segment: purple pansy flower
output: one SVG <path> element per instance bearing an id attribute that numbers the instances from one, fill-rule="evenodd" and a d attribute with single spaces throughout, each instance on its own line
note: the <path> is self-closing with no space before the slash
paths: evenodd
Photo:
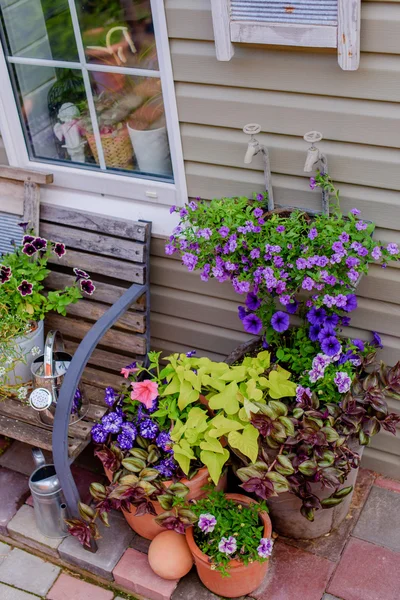
<path id="1" fill-rule="evenodd" d="M 96 424 L 92 427 L 91 434 L 92 438 L 95 443 L 101 444 L 106 442 L 108 435 L 108 433 L 101 424 Z"/>
<path id="2" fill-rule="evenodd" d="M 219 543 L 218 548 L 220 552 L 228 555 L 233 553 L 236 551 L 237 547 L 237 542 L 235 537 L 231 536 L 228 538 L 222 537 L 220 542 Z"/>
<path id="3" fill-rule="evenodd" d="M 106 415 L 102 418 L 101 423 L 105 431 L 115 434 L 120 432 L 121 426 L 123 421 L 121 416 L 116 413 L 117 412 L 113 412 Z"/>
<path id="4" fill-rule="evenodd" d="M 24 297 L 28 295 L 31 295 L 33 290 L 33 284 L 29 283 L 27 280 L 23 280 L 19 286 L 17 288 L 20 294 Z"/>
<path id="5" fill-rule="evenodd" d="M 38 250 L 45 250 L 47 247 L 47 240 L 43 238 L 37 237 L 32 241 L 33 246 Z"/>
<path id="6" fill-rule="evenodd" d="M 262 321 L 256 314 L 252 313 L 245 316 L 242 321 L 245 331 L 252 334 L 257 335 L 261 332 L 262 328 Z"/>
<path id="7" fill-rule="evenodd" d="M 155 422 L 148 418 L 146 418 L 141 422 L 139 426 L 140 434 L 143 438 L 148 439 L 153 439 L 158 435 L 159 431 L 158 425 Z"/>
<path id="8" fill-rule="evenodd" d="M 289 315 L 281 311 L 276 311 L 278 312 L 275 312 L 271 319 L 271 324 L 274 330 L 280 333 L 284 332 L 285 331 L 289 328 Z"/>
<path id="9" fill-rule="evenodd" d="M 337 372 L 334 378 L 334 381 L 337 386 L 339 393 L 345 393 L 349 391 L 351 386 L 351 380 L 349 376 L 346 372 L 339 372 L 341 371 Z"/>
<path id="10" fill-rule="evenodd" d="M 33 244 L 29 243 L 28 243 L 23 246 L 22 252 L 28 256 L 30 256 L 34 255 L 37 251 L 37 250 Z"/>
<path id="11" fill-rule="evenodd" d="M 60 242 L 57 242 L 54 247 L 54 253 L 60 258 L 66 254 L 66 248 L 64 244 Z"/>
<path id="12" fill-rule="evenodd" d="M 333 336 L 331 336 L 327 338 L 321 343 L 321 347 L 325 355 L 332 357 L 339 353 L 341 349 L 341 345 L 337 338 Z"/>
<path id="13" fill-rule="evenodd" d="M 205 533 L 212 533 L 214 530 L 217 523 L 215 516 L 209 513 L 204 513 L 199 516 L 198 522 L 198 526 L 204 534 Z"/>
<path id="14" fill-rule="evenodd" d="M 248 292 L 245 303 L 247 308 L 251 311 L 254 311 L 258 309 L 261 305 L 261 301 L 257 295 L 252 292 Z"/>
<path id="15" fill-rule="evenodd" d="M 258 555 L 262 558 L 268 558 L 272 553 L 273 546 L 273 542 L 272 539 L 268 538 L 262 538 L 259 545 L 257 549 Z"/>
<path id="16" fill-rule="evenodd" d="M 90 279 L 83 279 L 85 280 L 80 280 L 80 289 L 88 295 L 93 295 L 94 292 L 96 288 L 95 287 L 93 283 Z"/>
<path id="17" fill-rule="evenodd" d="M 112 407 L 115 402 L 116 398 L 115 394 L 115 390 L 111 387 L 106 387 L 105 389 L 105 393 L 104 400 L 107 405 L 111 407 Z"/>

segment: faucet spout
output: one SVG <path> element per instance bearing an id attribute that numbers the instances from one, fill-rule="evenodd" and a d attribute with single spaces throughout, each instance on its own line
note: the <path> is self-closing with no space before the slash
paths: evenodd
<path id="1" fill-rule="evenodd" d="M 312 147 L 308 150 L 304 168 L 304 172 L 312 172 L 314 165 L 319 161 L 321 157 L 320 152 L 317 147 Z"/>
<path id="2" fill-rule="evenodd" d="M 250 140 L 249 145 L 248 143 L 248 148 L 245 155 L 244 162 L 245 164 L 249 164 L 252 162 L 253 156 L 254 156 L 258 153 L 260 149 L 259 144 L 256 140 Z"/>

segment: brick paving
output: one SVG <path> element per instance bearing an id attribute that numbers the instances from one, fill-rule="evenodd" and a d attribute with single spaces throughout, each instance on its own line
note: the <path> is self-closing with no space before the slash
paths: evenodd
<path id="1" fill-rule="evenodd" d="M 106 600 L 129 600 L 139 596 L 149 600 L 220 600 L 200 583 L 195 570 L 178 582 L 162 580 L 151 571 L 147 559 L 148 542 L 133 533 L 119 514 L 110 515 L 114 526 L 102 531 L 103 536 L 96 554 L 84 551 L 75 539 L 55 540 L 45 539 L 36 528 L 32 506 L 24 503 L 28 497 L 26 460 L 31 450 L 18 442 L 14 442 L 1 456 L 0 467 L 0 529 L 4 542 L 0 542 L 0 600 Z M 400 600 L 400 482 L 361 468 L 349 515 L 336 532 L 315 540 L 292 540 L 281 537 L 277 539 L 268 573 L 260 588 L 242 600 Z M 87 493 L 87 487 L 97 470 L 88 459 L 75 472 L 83 494 Z M 14 545 L 24 544 L 24 551 Z M 10 456 L 15 446 L 16 456 Z M 40 556 L 29 553 L 30 548 Z"/>

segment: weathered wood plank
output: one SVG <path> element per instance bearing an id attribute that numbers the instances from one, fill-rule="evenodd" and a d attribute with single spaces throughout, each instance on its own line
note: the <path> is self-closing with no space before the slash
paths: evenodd
<path id="1" fill-rule="evenodd" d="M 19 215 L 23 216 L 24 208 L 24 183 L 5 179 L 0 179 L 0 211 L 11 214 Z"/>
<path id="2" fill-rule="evenodd" d="M 359 68 L 360 58 L 360 35 L 361 13 L 361 0 L 338 0 L 338 29 L 337 33 L 338 39 L 338 63 L 343 70 L 355 71 Z"/>
<path id="3" fill-rule="evenodd" d="M 11 180 L 24 182 L 25 181 L 29 181 L 33 183 L 40 184 L 51 184 L 53 181 L 53 174 L 44 172 L 37 170 L 30 170 L 2 165 L 0 165 L 0 177 L 4 177 Z"/>
<path id="4" fill-rule="evenodd" d="M 124 280 L 134 283 L 143 284 L 145 281 L 145 266 L 143 265 L 115 259 L 103 256 L 93 255 L 78 251 L 70 250 L 63 256 L 63 266 L 74 267 L 78 267 L 90 273 L 91 275 L 95 273 L 106 276 Z M 51 258 L 51 264 L 58 264 L 58 258 Z"/>
<path id="5" fill-rule="evenodd" d="M 120 373 L 121 368 L 129 364 L 136 359 L 136 355 L 134 354 L 129 355 L 103 350 L 96 348 L 89 359 L 89 365 L 105 368 L 118 374 Z M 79 344 L 69 340 L 65 340 L 66 351 L 73 355 Z"/>
<path id="6" fill-rule="evenodd" d="M 88 231 L 92 231 L 137 241 L 145 241 L 149 229 L 149 225 L 145 223 L 133 222 L 133 221 L 77 210 L 41 203 L 40 218 L 43 220 L 62 225 L 66 223 L 70 226 Z"/>
<path id="7" fill-rule="evenodd" d="M 72 316 L 81 317 L 85 319 L 96 321 L 110 308 L 109 306 L 98 302 L 83 299 L 74 304 L 72 304 L 67 307 L 67 314 Z M 113 326 L 115 328 L 131 332 L 144 333 L 146 329 L 146 318 L 144 314 L 136 313 L 127 311 Z"/>
<path id="8" fill-rule="evenodd" d="M 39 215 L 40 193 L 40 188 L 38 184 L 31 181 L 24 181 L 24 204 L 23 215 L 24 221 L 29 223 L 28 227 L 34 230 L 34 232 L 39 232 Z"/>
<path id="9" fill-rule="evenodd" d="M 331 48 L 337 48 L 337 29 L 335 26 L 321 25 L 308 25 L 284 23 L 271 24 L 267 23 L 253 23 L 237 21 L 232 21 L 230 25 L 231 38 L 231 42 L 251 43 L 288 46 Z"/>
<path id="10" fill-rule="evenodd" d="M 123 382 L 126 381 L 122 375 L 118 375 L 99 370 L 89 367 L 84 370 L 82 377 L 82 382 L 87 385 L 91 385 L 101 389 L 104 397 L 104 391 L 105 387 L 113 387 L 118 389 Z"/>
<path id="11" fill-rule="evenodd" d="M 126 292 L 127 288 L 116 285 L 95 280 L 96 289 L 95 294 L 95 300 L 107 304 L 113 304 Z M 67 274 L 52 271 L 46 279 L 46 285 L 49 289 L 56 290 L 73 284 L 75 280 L 75 277 Z M 136 303 L 131 306 L 130 310 L 145 311 L 145 305 L 146 299 L 144 294 Z"/>
<path id="12" fill-rule="evenodd" d="M 99 344 L 100 347 L 106 347 L 130 353 L 134 352 L 142 355 L 146 353 L 146 339 L 140 335 L 130 335 L 124 332 L 110 329 L 103 337 Z M 46 318 L 46 324 L 48 328 L 55 329 L 59 329 L 65 338 L 70 338 L 82 340 L 93 324 L 72 318 L 68 318 L 55 314 L 49 314 Z"/>

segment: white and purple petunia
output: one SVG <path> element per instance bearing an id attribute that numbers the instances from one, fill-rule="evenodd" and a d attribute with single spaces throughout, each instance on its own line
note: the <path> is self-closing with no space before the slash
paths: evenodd
<path id="1" fill-rule="evenodd" d="M 215 516 L 209 513 L 204 513 L 199 516 L 198 525 L 199 529 L 200 528 L 203 533 L 212 533 L 214 530 L 217 523 Z"/>
<path id="2" fill-rule="evenodd" d="M 224 553 L 228 555 L 234 553 L 237 549 L 237 542 L 235 537 L 231 536 L 228 538 L 222 537 L 220 542 L 219 543 L 218 548 L 221 553 Z"/>
<path id="3" fill-rule="evenodd" d="M 337 386 L 339 393 L 345 393 L 349 391 L 351 386 L 351 379 L 347 373 L 339 371 L 340 372 L 337 372 L 334 378 L 334 381 Z"/>
<path id="4" fill-rule="evenodd" d="M 258 555 L 262 558 L 268 558 L 272 553 L 273 546 L 273 542 L 272 539 L 268 538 L 262 538 L 259 545 L 257 549 Z"/>

